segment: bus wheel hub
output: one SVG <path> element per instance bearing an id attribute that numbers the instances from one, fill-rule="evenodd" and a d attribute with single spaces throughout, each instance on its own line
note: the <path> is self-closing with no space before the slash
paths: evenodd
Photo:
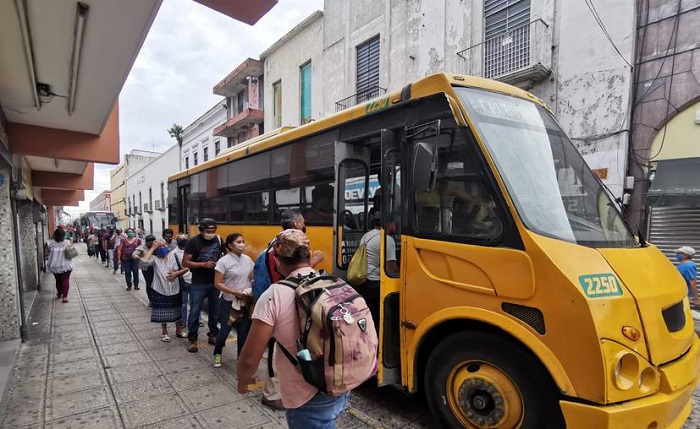
<path id="1" fill-rule="evenodd" d="M 451 379 L 453 404 L 457 409 L 452 408 L 466 427 L 478 429 L 499 428 L 517 428 L 521 422 L 523 414 L 523 404 L 517 387 L 508 376 L 499 369 L 486 363 L 470 363 L 454 370 Z"/>

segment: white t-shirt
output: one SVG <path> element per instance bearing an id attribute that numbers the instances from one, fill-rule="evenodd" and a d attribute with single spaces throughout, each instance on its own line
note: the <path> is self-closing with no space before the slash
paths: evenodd
<path id="1" fill-rule="evenodd" d="M 366 243 L 367 259 L 367 281 L 380 281 L 380 247 L 381 241 L 380 230 L 376 229 L 372 229 L 366 233 L 361 239 L 359 244 Z M 396 261 L 396 248 L 394 238 L 388 235 L 387 234 L 386 253 L 386 261 Z"/>
<path id="2" fill-rule="evenodd" d="M 281 399 L 283 404 L 286 408 L 295 409 L 305 404 L 316 395 L 317 389 L 305 381 L 299 368 L 293 365 L 279 348 L 280 343 L 290 353 L 295 356 L 298 351 L 297 342 L 300 336 L 300 329 L 295 300 L 295 291 L 287 286 L 273 283 L 260 297 L 256 303 L 253 313 L 252 318 L 273 327 L 273 336 L 277 342 L 273 358 L 280 384 Z M 290 278 L 299 275 L 305 276 L 315 271 L 311 267 L 304 267 L 291 273 Z"/>
<path id="3" fill-rule="evenodd" d="M 250 257 L 244 254 L 239 256 L 232 253 L 228 253 L 217 261 L 215 271 L 222 273 L 224 276 L 224 282 L 228 288 L 238 291 L 242 291 L 252 286 L 250 276 L 254 268 L 254 263 Z M 233 295 L 222 292 L 222 298 L 228 301 L 232 301 L 236 299 Z"/>
<path id="4" fill-rule="evenodd" d="M 182 263 L 184 256 L 184 249 L 180 249 L 179 247 L 176 247 L 172 252 L 175 256 L 178 263 L 179 263 L 179 267 L 183 267 Z M 191 284 L 192 274 L 190 270 L 188 269 L 187 273 L 182 276 L 183 279 L 186 283 Z"/>

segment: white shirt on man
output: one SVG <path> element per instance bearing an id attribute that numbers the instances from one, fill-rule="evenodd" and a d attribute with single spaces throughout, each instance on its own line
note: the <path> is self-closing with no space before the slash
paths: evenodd
<path id="1" fill-rule="evenodd" d="M 380 245 L 381 237 L 380 230 L 375 228 L 364 234 L 360 241 L 360 245 L 364 243 L 366 245 L 367 259 L 367 281 L 380 281 Z M 387 241 L 385 250 L 386 254 L 386 261 L 396 261 L 396 248 L 394 238 L 389 235 L 386 236 Z"/>

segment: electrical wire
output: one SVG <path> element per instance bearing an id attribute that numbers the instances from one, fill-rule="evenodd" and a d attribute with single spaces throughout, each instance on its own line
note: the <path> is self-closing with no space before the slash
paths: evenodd
<path id="1" fill-rule="evenodd" d="M 589 10 L 593 16 L 596 22 L 601 29 L 607 39 L 611 45 L 620 57 L 630 68 L 630 69 L 634 69 L 631 63 L 626 59 L 612 39 L 597 11 L 591 0 L 584 0 Z"/>

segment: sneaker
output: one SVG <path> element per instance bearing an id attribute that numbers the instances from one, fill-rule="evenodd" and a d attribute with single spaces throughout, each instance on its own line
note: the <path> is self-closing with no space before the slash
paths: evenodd
<path id="1" fill-rule="evenodd" d="M 139 286 L 135 286 L 134 289 L 135 290 L 140 290 Z"/>
<path id="2" fill-rule="evenodd" d="M 285 410 L 285 408 L 280 399 L 273 400 L 269 400 L 263 396 L 261 401 L 262 405 L 271 408 L 275 410 Z"/>
<path id="3" fill-rule="evenodd" d="M 215 354 L 214 357 L 214 362 L 213 366 L 217 368 L 222 366 L 222 355 L 220 354 Z"/>
<path id="4" fill-rule="evenodd" d="M 127 286 L 126 289 L 126 291 L 130 291 L 132 288 L 132 286 Z"/>
<path id="5" fill-rule="evenodd" d="M 183 331 L 176 335 L 179 337 L 182 338 L 187 338 L 188 336 L 188 332 L 184 331 Z"/>
<path id="6" fill-rule="evenodd" d="M 196 342 L 192 342 L 192 341 L 188 344 L 187 351 L 191 353 L 194 353 L 198 352 L 198 347 Z"/>

